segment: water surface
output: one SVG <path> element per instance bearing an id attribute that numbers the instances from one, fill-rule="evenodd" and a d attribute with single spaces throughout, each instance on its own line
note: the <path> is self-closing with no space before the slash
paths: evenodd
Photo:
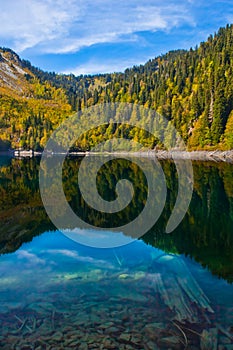
<path id="1" fill-rule="evenodd" d="M 174 164 L 170 162 L 161 162 L 166 177 L 168 190 L 166 205 L 160 218 L 153 228 L 140 239 L 118 248 L 100 249 L 92 248 L 76 243 L 60 233 L 49 220 L 41 202 L 38 181 L 39 159 L 14 159 L 0 158 L 0 216 L 1 220 L 0 235 L 0 325 L 1 329 L 0 346 L 4 349 L 183 349 L 215 349 L 232 349 L 233 343 L 233 190 L 233 165 L 193 162 L 195 182 L 192 201 L 184 220 L 172 234 L 165 234 L 165 228 L 175 202 L 177 193 L 177 176 Z M 135 194 L 129 206 L 115 215 L 99 213 L 89 207 L 82 199 L 77 183 L 77 176 L 81 158 L 67 159 L 63 169 L 64 181 L 64 191 L 72 209 L 86 221 L 100 227 L 118 226 L 136 217 L 143 208 L 147 195 L 147 184 L 142 172 L 134 165 L 122 159 L 107 165 L 98 175 L 99 193 L 107 200 L 114 200 L 116 182 L 121 178 L 130 179 L 134 186 Z M 154 161 L 145 158 L 145 163 Z"/>

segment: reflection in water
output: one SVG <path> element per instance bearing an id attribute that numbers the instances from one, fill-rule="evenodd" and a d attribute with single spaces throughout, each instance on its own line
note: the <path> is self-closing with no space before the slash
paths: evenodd
<path id="1" fill-rule="evenodd" d="M 194 164 L 195 188 L 192 201 L 187 216 L 172 235 L 163 234 L 165 227 L 175 202 L 177 190 L 175 166 L 169 162 L 162 163 L 167 182 L 168 192 L 166 206 L 159 221 L 142 239 L 116 249 L 94 249 L 77 244 L 55 230 L 43 209 L 38 188 L 38 175 L 39 159 L 13 159 L 10 163 L 1 164 L 0 173 L 0 249 L 2 254 L 0 268 L 0 323 L 1 331 L 0 342 L 1 348 L 10 349 L 50 348 L 81 349 L 185 349 L 214 349 L 216 343 L 226 349 L 232 344 L 233 308 L 233 286 L 229 283 L 233 281 L 233 255 L 232 251 L 233 237 L 233 167 L 228 164 Z M 117 161 L 98 175 L 99 193 L 107 200 L 114 199 L 117 178 L 130 178 L 134 185 L 135 195 L 127 209 L 115 215 L 99 213 L 92 210 L 84 203 L 77 187 L 77 171 L 81 159 L 68 159 L 64 166 L 64 190 L 71 207 L 86 220 L 96 225 L 118 224 L 132 219 L 140 212 L 147 197 L 147 184 L 139 169 L 132 164 L 126 164 L 124 160 Z"/>

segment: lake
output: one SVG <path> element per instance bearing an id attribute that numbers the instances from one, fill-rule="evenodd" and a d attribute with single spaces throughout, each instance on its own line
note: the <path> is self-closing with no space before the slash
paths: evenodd
<path id="1" fill-rule="evenodd" d="M 0 345 L 1 349 L 143 349 L 147 350 L 162 349 L 233 349 L 233 165 L 225 163 L 209 163 L 193 162 L 194 184 L 192 199 L 185 217 L 173 233 L 167 234 L 165 228 L 175 203 L 178 189 L 176 167 L 172 161 L 160 161 L 166 181 L 167 191 L 165 207 L 155 225 L 140 239 L 122 235 L 122 245 L 118 247 L 100 248 L 86 246 L 70 239 L 59 231 L 50 220 L 41 201 L 39 186 L 39 174 L 40 158 L 24 159 L 0 157 L 0 216 L 1 220 L 0 235 Z M 130 180 L 135 188 L 132 202 L 123 210 L 118 213 L 101 213 L 90 207 L 82 198 L 78 184 L 78 172 L 82 158 L 66 158 L 63 168 L 63 187 L 66 198 L 73 211 L 85 221 L 97 227 L 118 227 L 136 218 L 144 207 L 148 191 L 146 179 L 139 167 L 124 158 L 109 162 L 98 173 L 97 179 L 98 191 L 105 200 L 112 201 L 116 196 L 115 190 L 117 182 L 122 178 Z M 86 230 L 82 227 L 75 227 L 83 236 Z M 154 161 L 144 158 L 145 166 Z M 107 232 L 110 240 L 113 233 Z M 75 228 L 67 226 L 67 231 Z"/>

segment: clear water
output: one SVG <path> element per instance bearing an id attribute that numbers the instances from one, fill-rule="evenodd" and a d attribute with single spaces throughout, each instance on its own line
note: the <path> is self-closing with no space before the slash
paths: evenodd
<path id="1" fill-rule="evenodd" d="M 194 163 L 195 183 L 193 197 L 189 210 L 179 227 L 170 236 L 163 232 L 176 197 L 177 187 L 174 164 L 169 162 L 162 163 L 168 186 L 167 204 L 161 217 L 155 226 L 141 239 L 118 248 L 100 249 L 87 247 L 69 239 L 54 228 L 43 209 L 38 188 L 38 175 L 39 159 L 0 159 L 0 216 L 1 220 L 0 235 L 0 345 L 1 349 L 183 349 L 233 349 L 233 166 L 228 164 L 212 164 Z M 142 190 L 141 203 L 138 195 L 133 200 L 131 210 L 114 218 L 106 215 L 98 216 L 80 200 L 76 176 L 81 159 L 69 159 L 64 166 L 64 189 L 68 200 L 74 210 L 92 223 L 101 222 L 106 228 L 110 221 L 116 224 L 136 215 L 141 209 L 145 196 L 146 186 L 136 169 L 135 181 L 136 191 Z M 117 179 L 126 168 L 125 161 L 120 160 L 113 171 L 117 178 L 111 179 L 106 188 L 106 178 L 98 180 L 103 196 L 114 197 L 114 187 Z M 135 169 L 128 165 L 127 176 Z"/>

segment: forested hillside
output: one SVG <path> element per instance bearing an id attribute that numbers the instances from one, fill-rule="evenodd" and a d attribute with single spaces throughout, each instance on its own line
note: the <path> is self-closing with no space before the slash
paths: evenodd
<path id="1" fill-rule="evenodd" d="M 50 132 L 64 116 L 76 110 L 80 110 L 92 105 L 105 102 L 123 102 L 136 103 L 155 110 L 171 121 L 180 132 L 188 145 L 189 149 L 233 149 L 233 25 L 227 25 L 226 28 L 221 28 L 215 36 L 210 36 L 207 41 L 188 51 L 180 50 L 171 52 L 151 60 L 144 65 L 127 69 L 123 73 L 105 74 L 93 76 L 79 76 L 48 73 L 34 67 L 27 61 L 20 61 L 17 56 L 17 62 L 26 73 L 24 77 L 24 88 L 22 92 L 17 91 L 17 97 L 12 87 L 0 89 L 1 98 L 0 107 L 0 126 L 2 130 L 1 138 L 12 142 L 13 147 L 20 146 L 27 148 L 43 148 Z M 15 55 L 9 50 L 1 50 L 0 64 L 5 55 Z M 116 128 L 112 128 L 113 134 L 118 135 L 120 131 Z M 152 142 L 149 147 L 154 147 L 156 142 Z M 85 150 L 89 147 L 85 143 Z M 132 138 L 137 137 L 132 133 Z M 96 139 L 100 135 L 95 135 Z"/>
<path id="2" fill-rule="evenodd" d="M 8 149 L 10 146 L 16 148 L 21 147 L 27 149 L 39 150 L 43 148 L 51 132 L 65 116 L 71 113 L 71 108 L 68 102 L 66 94 L 61 88 L 57 89 L 48 81 L 42 83 L 38 77 L 30 70 L 25 67 L 19 57 L 12 50 L 4 48 L 0 50 L 0 128 L 1 132 L 0 137 L 0 150 Z"/>

